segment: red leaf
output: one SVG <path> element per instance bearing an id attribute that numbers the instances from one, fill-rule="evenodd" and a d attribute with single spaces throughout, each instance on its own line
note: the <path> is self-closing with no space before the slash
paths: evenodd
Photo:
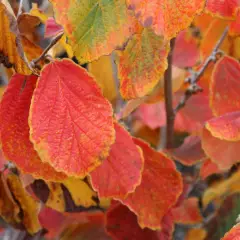
<path id="1" fill-rule="evenodd" d="M 196 14 L 201 13 L 204 7 L 205 1 L 203 0 L 194 0 L 190 1 L 184 0 L 174 0 L 170 1 L 160 0 L 127 0 L 128 7 L 134 11 L 136 16 L 144 27 L 152 27 L 156 34 L 162 35 L 168 39 L 175 37 L 180 31 L 188 27 L 191 23 Z"/>
<path id="2" fill-rule="evenodd" d="M 175 149 L 168 150 L 167 152 L 171 157 L 185 165 L 189 166 L 193 165 L 202 160 L 207 157 L 205 155 L 205 154 L 201 146 L 201 139 L 197 136 L 189 136 L 184 139 L 184 143 L 179 147 Z"/>
<path id="3" fill-rule="evenodd" d="M 227 232 L 221 240 L 238 240 L 240 235 L 240 224 L 235 225 L 229 232 Z"/>
<path id="4" fill-rule="evenodd" d="M 204 161 L 201 167 L 200 171 L 200 175 L 202 179 L 206 179 L 209 176 L 216 173 L 222 173 L 222 172 L 219 168 L 217 164 L 213 162 L 209 159 L 208 159 Z"/>
<path id="5" fill-rule="evenodd" d="M 240 142 L 238 141 L 229 141 L 220 139 L 213 136 L 210 131 L 206 128 L 204 128 L 202 136 L 202 146 L 206 154 L 211 160 L 212 162 L 216 163 L 221 170 L 225 170 L 229 169 L 232 165 L 238 162 L 239 162 L 240 146 Z"/>
<path id="6" fill-rule="evenodd" d="M 23 171 L 32 175 L 37 178 L 43 178 L 43 179 L 56 181 L 66 178 L 65 174 L 59 173 L 54 170 L 48 163 L 43 163 L 34 149 L 32 144 L 29 139 L 29 132 L 28 119 L 29 111 L 32 95 L 36 85 L 37 77 L 35 76 L 26 76 L 17 74 L 12 77 L 10 82 L 6 90 L 2 99 L 0 113 L 1 131 L 1 135 L 2 149 L 4 154 L 8 159 L 12 161 Z"/>
<path id="7" fill-rule="evenodd" d="M 47 19 L 45 29 L 45 33 L 44 37 L 47 38 L 49 38 L 57 35 L 58 33 L 63 32 L 63 27 L 59 25 L 56 23 L 54 18 L 51 17 Z"/>
<path id="8" fill-rule="evenodd" d="M 71 176 L 84 177 L 91 171 L 101 164 L 102 161 L 108 156 L 110 148 L 114 141 L 114 131 L 111 105 L 103 96 L 100 89 L 92 77 L 82 68 L 69 60 L 55 60 L 43 69 L 36 88 L 33 95 L 30 118 L 31 139 L 42 160 L 48 162 L 58 170 L 63 172 Z"/>
<path id="9" fill-rule="evenodd" d="M 233 19 L 236 15 L 237 8 L 240 7 L 240 1 L 238 0 L 220 0 L 222 1 L 214 0 L 207 0 L 206 3 L 206 11 L 214 16 L 216 16 L 229 19 Z"/>
<path id="10" fill-rule="evenodd" d="M 168 240 L 172 239 L 172 235 L 174 227 L 172 216 L 169 214 L 164 217 L 162 223 L 163 227 L 162 231 L 153 231 L 149 229 L 145 228 L 146 229 L 141 229 L 137 222 L 136 215 L 130 211 L 127 207 L 119 203 L 116 203 L 109 209 L 106 215 L 106 227 L 107 231 L 111 237 L 115 240 L 147 240 L 145 239 L 154 240 Z"/>
<path id="11" fill-rule="evenodd" d="M 222 115 L 226 113 L 235 111 L 239 111 L 240 107 L 240 97 L 239 93 L 240 89 L 240 66 L 239 62 L 235 59 L 228 56 L 224 56 L 215 66 L 210 85 L 210 105 L 213 111 L 216 116 Z"/>
<path id="12" fill-rule="evenodd" d="M 145 161 L 141 184 L 136 188 L 135 192 L 130 194 L 125 198 L 119 199 L 123 204 L 127 206 L 137 215 L 139 224 L 142 228 L 147 227 L 155 230 L 162 228 L 161 221 L 164 215 L 168 212 L 171 207 L 175 205 L 182 191 L 183 186 L 182 179 L 180 173 L 176 169 L 173 161 L 168 158 L 161 153 L 154 150 L 145 143 L 138 139 L 134 139 L 135 143 L 142 149 Z"/>
<path id="13" fill-rule="evenodd" d="M 174 220 L 176 223 L 185 224 L 194 224 L 201 223 L 203 220 L 203 218 L 200 212 L 198 201 L 199 200 L 195 197 L 193 197 L 186 199 L 182 204 L 182 205 L 178 207 L 172 209 L 172 212 Z"/>
<path id="14" fill-rule="evenodd" d="M 90 174 L 93 188 L 97 191 L 100 197 L 123 197 L 127 194 L 134 191 L 136 187 L 140 184 L 143 167 L 144 160 L 140 149 L 136 146 L 131 137 L 125 129 L 118 124 L 115 122 L 116 140 L 112 146 L 108 158 L 96 169 Z"/>
<path id="15" fill-rule="evenodd" d="M 193 37 L 193 33 L 189 30 L 184 30 L 179 33 L 176 39 L 176 40 L 173 53 L 173 64 L 178 67 L 181 68 L 192 67 L 196 64 L 200 57 L 199 45 L 197 39 Z"/>

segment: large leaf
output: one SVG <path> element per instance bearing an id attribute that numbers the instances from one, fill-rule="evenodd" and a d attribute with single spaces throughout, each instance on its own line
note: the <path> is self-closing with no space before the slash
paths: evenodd
<path id="1" fill-rule="evenodd" d="M 115 49 L 122 46 L 135 31 L 135 23 L 134 18 L 130 16 L 125 4 L 125 0 L 98 0 L 94 1 L 85 0 L 81 1 L 73 0 L 66 0 L 62 1 L 56 0 L 51 0 L 54 9 L 57 22 L 63 26 L 70 40 L 70 43 L 78 59 L 82 63 L 95 60 L 101 56 L 109 54 Z"/>
<path id="2" fill-rule="evenodd" d="M 182 179 L 180 173 L 176 169 L 173 161 L 168 158 L 161 153 L 154 150 L 148 145 L 139 139 L 135 139 L 135 143 L 142 149 L 145 161 L 141 184 L 136 188 L 135 192 L 130 194 L 125 198 L 119 199 L 123 204 L 127 206 L 137 215 L 139 224 L 142 228 L 146 227 L 150 228 L 154 230 L 162 228 L 161 221 L 163 217 L 173 205 L 177 202 L 178 198 L 182 192 Z"/>
<path id="3" fill-rule="evenodd" d="M 147 1 L 143 0 L 127 0 L 128 7 L 134 11 L 137 17 L 145 28 L 151 26 L 157 35 L 162 35 L 169 39 L 174 37 L 182 30 L 188 27 L 194 19 L 195 15 L 201 13 L 204 7 L 205 0 L 194 0 L 190 1 L 184 0 L 174 0 L 170 1 L 162 0 L 151 0 Z"/>
<path id="4" fill-rule="evenodd" d="M 141 97 L 145 95 L 151 91 L 156 85 L 163 75 L 167 67 L 167 58 L 169 50 L 169 41 L 164 41 L 163 37 L 157 36 L 151 29 L 141 28 L 137 34 L 133 36 L 131 40 L 128 43 L 123 53 L 120 53 L 119 64 L 118 63 L 120 82 L 120 91 L 123 98 L 128 99 L 136 98 Z"/>
<path id="5" fill-rule="evenodd" d="M 90 174 L 92 184 L 95 190 L 98 191 L 100 197 L 123 197 L 129 193 L 134 191 L 136 187 L 140 184 L 143 167 L 143 162 L 144 160 L 140 149 L 136 146 L 131 137 L 125 129 L 115 122 L 116 140 L 114 144 L 113 144 L 108 157 L 101 165 Z"/>
<path id="6" fill-rule="evenodd" d="M 47 163 L 43 163 L 34 149 L 33 145 L 30 141 L 29 136 L 29 130 L 28 121 L 29 111 L 32 95 L 36 85 L 37 77 L 32 75 L 30 76 L 26 76 L 18 74 L 15 74 L 12 78 L 4 94 L 2 99 L 0 111 L 1 131 L 1 135 L 2 149 L 5 156 L 16 164 L 18 168 L 24 172 L 32 174 L 36 178 L 42 178 L 48 180 L 53 180 L 57 181 L 65 178 L 66 176 L 65 174 L 57 172 Z"/>
<path id="7" fill-rule="evenodd" d="M 240 97 L 239 93 L 240 89 L 240 66 L 239 62 L 235 59 L 228 56 L 224 56 L 215 66 L 211 81 L 210 88 L 210 105 L 215 115 L 219 116 L 229 112 L 239 111 L 240 107 Z"/>
<path id="8" fill-rule="evenodd" d="M 69 60 L 56 60 L 46 66 L 42 71 L 38 81 L 37 87 L 34 92 L 31 107 L 31 111 L 29 120 L 30 124 L 31 139 L 42 160 L 49 163 L 58 170 L 72 176 L 84 177 L 91 171 L 101 164 L 102 161 L 108 156 L 110 148 L 114 141 L 114 131 L 111 105 L 103 96 L 100 89 L 93 78 L 88 75 L 87 71 L 75 64 Z"/>

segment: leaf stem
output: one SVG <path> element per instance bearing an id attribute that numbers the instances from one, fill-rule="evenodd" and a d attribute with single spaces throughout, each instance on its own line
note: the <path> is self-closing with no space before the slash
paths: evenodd
<path id="1" fill-rule="evenodd" d="M 166 132 L 165 136 L 166 148 L 171 148 L 173 147 L 174 133 L 174 124 L 175 116 L 173 107 L 173 103 L 172 84 L 172 54 L 175 43 L 175 38 L 173 39 L 171 39 L 170 44 L 171 49 L 168 56 L 168 68 L 165 72 L 164 77 L 164 90 L 165 100 L 166 120 Z"/>
<path id="2" fill-rule="evenodd" d="M 221 51 L 219 51 L 219 48 L 223 42 L 228 33 L 229 27 L 227 26 L 224 31 L 222 35 L 216 44 L 212 51 L 210 55 L 205 61 L 199 71 L 196 72 L 194 71 L 193 70 L 191 76 L 186 78 L 185 81 L 186 83 L 190 83 L 189 87 L 186 90 L 183 97 L 181 99 L 176 107 L 174 111 L 175 114 L 181 109 L 183 108 L 190 97 L 195 94 L 202 91 L 202 88 L 197 85 L 197 83 L 202 75 L 203 75 L 205 71 L 211 62 L 215 62 L 217 54 L 221 53 Z"/>

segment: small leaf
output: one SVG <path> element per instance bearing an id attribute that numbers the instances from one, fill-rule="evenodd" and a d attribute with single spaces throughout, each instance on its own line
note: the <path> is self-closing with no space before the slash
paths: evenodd
<path id="1" fill-rule="evenodd" d="M 138 222 L 141 228 L 147 227 L 154 230 L 163 228 L 161 224 L 162 219 L 172 206 L 177 202 L 178 198 L 182 192 L 183 185 L 181 176 L 179 172 L 175 168 L 174 162 L 165 156 L 161 152 L 157 152 L 150 147 L 145 143 L 138 139 L 134 139 L 135 143 L 142 149 L 145 161 L 141 184 L 136 188 L 135 192 L 128 195 L 127 198 L 123 198 L 119 199 L 123 204 L 127 206 L 136 214 L 138 218 Z"/>
<path id="2" fill-rule="evenodd" d="M 64 28 L 74 52 L 80 63 L 90 62 L 99 58 L 100 56 L 109 54 L 118 47 L 121 47 L 135 31 L 135 20 L 128 11 L 125 4 L 125 0 L 114 0 L 104 1 L 100 0 L 94 1 L 85 0 L 80 2 L 78 1 L 65 0 L 60 2 L 57 0 L 51 0 L 54 10 L 57 23 L 61 24 Z"/>
<path id="3" fill-rule="evenodd" d="M 184 0 L 174 0 L 170 1 L 160 0 L 151 0 L 147 1 L 143 0 L 127 0 L 128 8 L 134 11 L 136 16 L 144 27 L 151 27 L 157 35 L 163 35 L 165 38 L 170 39 L 174 37 L 181 31 L 187 28 L 191 23 L 196 15 L 201 13 L 204 7 L 205 0 L 194 0 L 190 1 Z"/>
<path id="4" fill-rule="evenodd" d="M 239 111 L 240 107 L 240 95 L 238 94 L 240 90 L 240 66 L 239 62 L 235 59 L 228 56 L 224 56 L 223 58 L 219 60 L 215 66 L 210 85 L 210 105 L 213 111 L 216 116 L 222 115 L 226 113 L 235 111 Z"/>
<path id="5" fill-rule="evenodd" d="M 205 229 L 201 228 L 192 228 L 194 229 L 189 229 L 186 235 L 185 240 L 205 240 L 205 239 L 207 235 L 207 231 Z"/>
<path id="6" fill-rule="evenodd" d="M 136 146 L 131 137 L 125 129 L 115 122 L 116 140 L 112 146 L 108 158 L 97 168 L 90 174 L 93 187 L 98 193 L 100 197 L 122 197 L 126 196 L 129 192 L 134 192 L 135 188 L 140 184 L 143 167 L 144 160 L 140 149 Z"/>
<path id="7" fill-rule="evenodd" d="M 222 170 L 220 170 L 217 164 L 213 162 L 209 159 L 208 159 L 204 161 L 201 167 L 200 171 L 200 175 L 203 180 L 205 179 L 209 176 L 213 174 L 223 173 L 222 172 Z"/>
<path id="8" fill-rule="evenodd" d="M 164 41 L 163 37 L 155 35 L 153 31 L 145 28 L 141 28 L 138 33 L 133 36 L 129 41 L 124 51 L 120 54 L 118 66 L 120 82 L 120 91 L 123 98 L 127 99 L 131 99 L 135 98 L 142 97 L 151 92 L 158 82 L 162 77 L 164 73 L 167 68 L 167 58 L 169 50 L 169 41 Z"/>
<path id="9" fill-rule="evenodd" d="M 57 181 L 66 178 L 65 174 L 57 172 L 47 163 L 43 163 L 34 149 L 32 144 L 29 139 L 29 132 L 28 119 L 29 111 L 32 95 L 36 85 L 37 77 L 32 75 L 30 76 L 26 76 L 18 74 L 15 74 L 12 78 L 3 96 L 1 103 L 0 113 L 1 129 L 1 135 L 2 149 L 5 157 L 14 162 L 23 172 L 32 174 L 36 178 L 42 178 L 48 180 L 53 180 Z"/>
<path id="10" fill-rule="evenodd" d="M 55 60 L 43 69 L 33 96 L 29 121 L 30 125 L 30 135 L 36 149 L 42 160 L 49 163 L 56 169 L 65 173 L 70 176 L 84 177 L 102 163 L 102 162 L 109 154 L 110 147 L 114 141 L 114 131 L 111 105 L 102 95 L 101 91 L 92 77 L 88 75 L 87 71 L 69 60 Z"/>

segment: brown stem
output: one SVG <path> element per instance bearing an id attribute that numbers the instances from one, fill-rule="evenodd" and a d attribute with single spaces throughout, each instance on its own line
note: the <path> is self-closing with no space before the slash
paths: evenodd
<path id="1" fill-rule="evenodd" d="M 180 101 L 176 107 L 174 111 L 175 114 L 181 109 L 183 108 L 190 97 L 195 94 L 202 91 L 202 88 L 197 85 L 197 83 L 211 62 L 215 62 L 216 61 L 216 57 L 219 52 L 219 48 L 223 42 L 228 33 L 229 27 L 226 27 L 221 37 L 216 44 L 212 51 L 210 55 L 205 61 L 199 71 L 195 72 L 196 71 L 193 71 L 190 77 L 186 78 L 185 82 L 190 83 L 189 87 L 188 87 Z"/>
<path id="2" fill-rule="evenodd" d="M 175 116 L 173 107 L 172 80 L 172 54 L 175 43 L 175 38 L 170 41 L 170 45 L 171 49 L 169 54 L 168 57 L 168 68 L 165 72 L 164 77 L 164 90 L 165 100 L 166 120 L 166 136 L 165 134 L 166 142 L 166 148 L 171 148 L 173 147 L 174 133 L 174 124 Z"/>
<path id="3" fill-rule="evenodd" d="M 59 33 L 55 38 L 53 38 L 49 45 L 45 48 L 41 55 L 36 59 L 32 60 L 31 64 L 34 66 L 44 58 L 45 58 L 46 55 L 49 50 L 60 40 L 64 33 L 65 32 L 63 32 Z"/>

